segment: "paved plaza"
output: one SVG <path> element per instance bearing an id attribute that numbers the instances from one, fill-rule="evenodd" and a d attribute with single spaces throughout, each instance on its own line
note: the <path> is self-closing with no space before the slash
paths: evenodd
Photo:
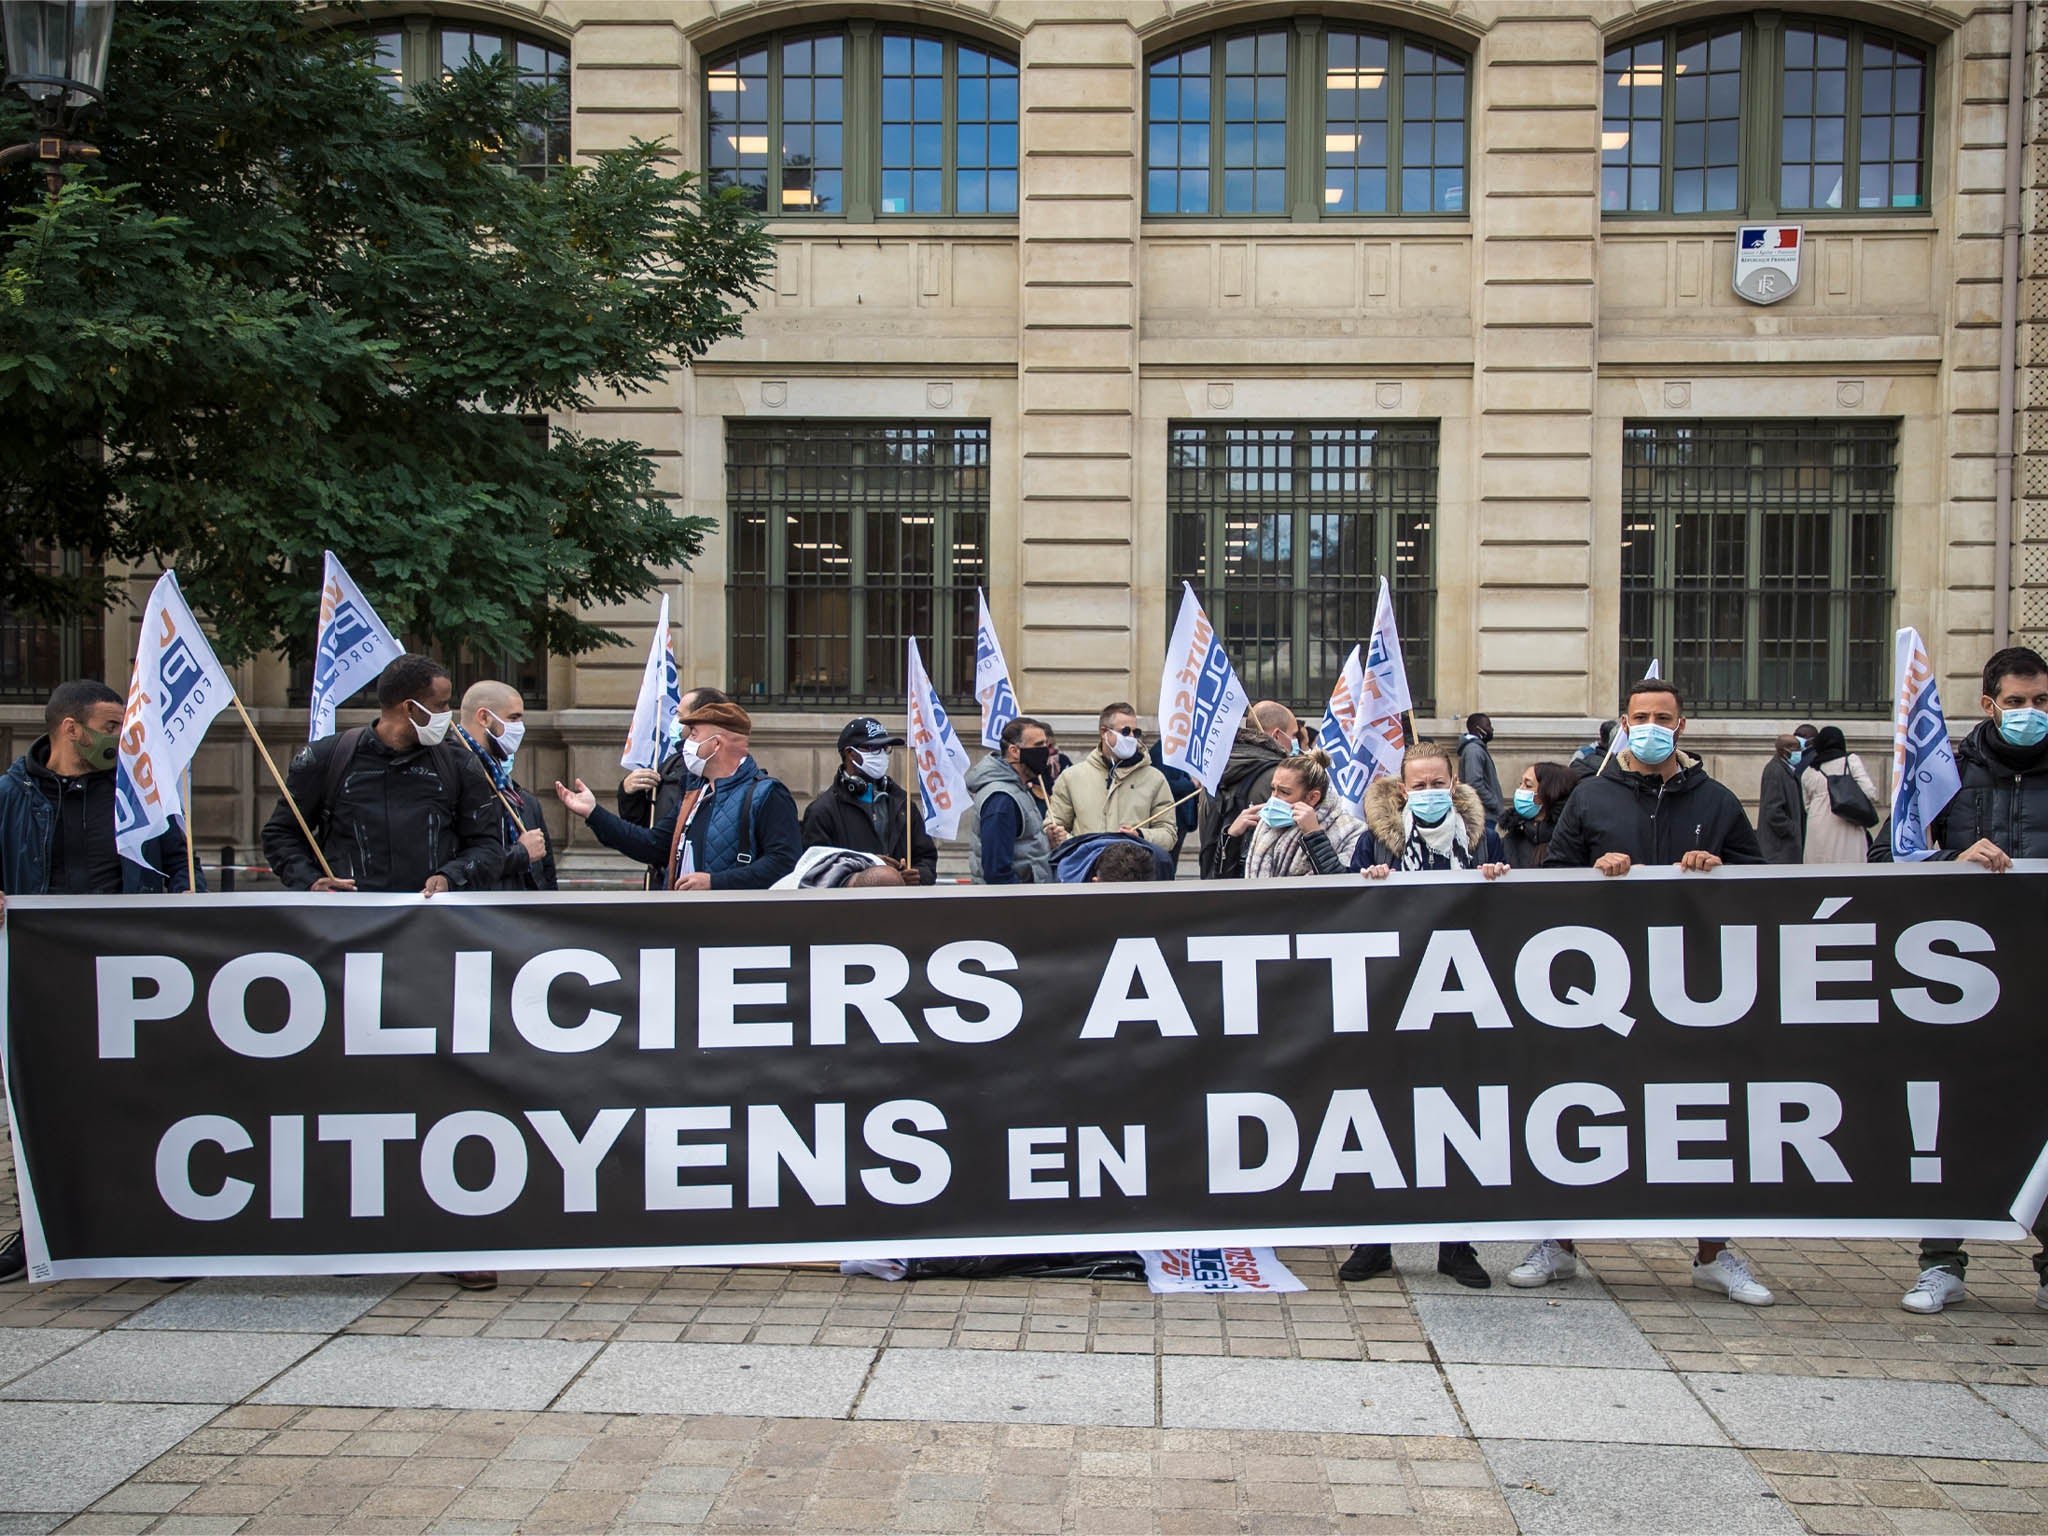
<path id="1" fill-rule="evenodd" d="M 1780 1305 L 1746 1310 L 1687 1284 L 1689 1245 L 1666 1242 L 1584 1244 L 1591 1273 L 1543 1291 L 1465 1291 L 1434 1273 L 1432 1247 L 1397 1247 L 1400 1273 L 1358 1287 L 1338 1284 L 1334 1250 L 1284 1250 L 1307 1292 L 1268 1298 L 1153 1297 L 1134 1284 L 1036 1281 L 890 1283 L 814 1269 L 704 1269 L 508 1274 L 494 1293 L 468 1294 L 441 1277 L 74 1282 L 0 1287 L 0 1532 L 918 1531 L 2035 1532 L 2048 1529 L 2048 1326 L 2023 1249 L 1984 1244 L 1972 1263 L 1972 1302 L 1929 1319 L 1896 1308 L 1917 1267 L 1908 1243 L 1814 1241 L 1745 1244 Z M 1519 1257 L 1520 1245 L 1481 1245 L 1496 1277 Z M 0 1158 L 0 1219 L 14 1220 L 12 1165 Z"/>

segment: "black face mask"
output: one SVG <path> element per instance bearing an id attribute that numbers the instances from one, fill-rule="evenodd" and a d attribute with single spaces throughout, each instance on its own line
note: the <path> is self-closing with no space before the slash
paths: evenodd
<path id="1" fill-rule="evenodd" d="M 1050 747 L 1043 745 L 1032 747 L 1023 747 L 1019 749 L 1019 759 L 1022 767 L 1028 772 L 1034 775 L 1043 775 L 1050 764 Z"/>

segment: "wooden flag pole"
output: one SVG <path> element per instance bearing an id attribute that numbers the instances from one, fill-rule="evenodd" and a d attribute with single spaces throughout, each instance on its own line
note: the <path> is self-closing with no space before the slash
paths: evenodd
<path id="1" fill-rule="evenodd" d="M 1202 793 L 1200 786 L 1166 807 L 1156 811 L 1150 816 L 1135 824 L 1133 830 L 1139 830 L 1175 810 L 1184 803 Z"/>
<path id="2" fill-rule="evenodd" d="M 336 878 L 301 811 L 238 695 L 231 693 L 230 698 L 249 734 L 257 752 L 263 760 L 321 869 L 328 880 Z"/>
<path id="3" fill-rule="evenodd" d="M 910 785 L 905 785 L 905 856 L 904 873 L 906 881 L 910 880 L 914 866 L 913 855 L 913 836 L 912 807 L 910 793 Z M 907 757 L 914 776 L 915 770 L 915 758 L 914 751 L 907 741 L 905 747 Z"/>
<path id="4" fill-rule="evenodd" d="M 188 883 L 188 894 L 196 892 L 196 858 L 191 818 L 192 813 L 189 762 L 181 771 L 181 802 L 183 809 L 182 819 L 184 826 Z"/>

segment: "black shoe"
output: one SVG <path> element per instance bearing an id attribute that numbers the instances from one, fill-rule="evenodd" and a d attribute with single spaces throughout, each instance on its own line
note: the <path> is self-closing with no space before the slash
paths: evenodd
<path id="1" fill-rule="evenodd" d="M 1491 1276 L 1480 1263 L 1472 1244 L 1464 1242 L 1440 1243 L 1437 1267 L 1439 1273 L 1449 1276 L 1461 1285 L 1476 1289 L 1490 1288 L 1492 1284 Z"/>
<path id="2" fill-rule="evenodd" d="M 1338 1272 L 1340 1280 L 1348 1282 L 1366 1281 L 1391 1272 L 1393 1263 L 1390 1245 L 1382 1243 L 1357 1245 Z"/>
<path id="3" fill-rule="evenodd" d="M 0 1246 L 0 1283 L 7 1283 L 22 1279 L 26 1273 L 25 1242 L 18 1231 Z"/>

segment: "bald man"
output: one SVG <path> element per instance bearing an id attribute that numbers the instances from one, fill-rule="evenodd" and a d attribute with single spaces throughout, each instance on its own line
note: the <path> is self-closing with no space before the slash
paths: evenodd
<path id="1" fill-rule="evenodd" d="M 499 798 L 499 823 L 504 855 L 503 870 L 495 888 L 510 891 L 551 891 L 557 889 L 554 851 L 543 822 L 541 801 L 517 783 L 512 770 L 525 732 L 523 699 L 516 689 L 501 681 L 485 680 L 472 684 L 461 700 L 459 734 L 489 776 Z"/>

